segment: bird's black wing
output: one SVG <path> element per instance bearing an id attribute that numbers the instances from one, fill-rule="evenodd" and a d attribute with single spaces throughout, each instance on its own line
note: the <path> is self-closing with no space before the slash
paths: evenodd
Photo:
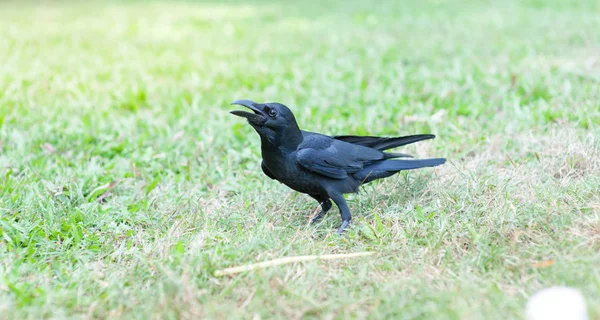
<path id="1" fill-rule="evenodd" d="M 318 135 L 305 136 L 304 140 L 300 145 L 296 154 L 296 160 L 299 165 L 306 169 L 324 176 L 335 179 L 345 179 L 350 174 L 355 173 L 363 169 L 365 165 L 372 163 L 374 161 L 384 159 L 385 155 L 383 152 L 373 149 L 336 140 L 326 136 Z"/>
<path id="2" fill-rule="evenodd" d="M 417 134 L 419 135 L 414 135 L 399 137 L 387 137 L 365 136 L 343 135 L 335 136 L 332 138 L 339 140 L 372 148 L 377 149 L 382 151 L 413 143 L 424 140 L 431 139 L 435 138 L 435 135 L 429 134 Z M 409 157 L 411 155 L 404 155 Z"/>

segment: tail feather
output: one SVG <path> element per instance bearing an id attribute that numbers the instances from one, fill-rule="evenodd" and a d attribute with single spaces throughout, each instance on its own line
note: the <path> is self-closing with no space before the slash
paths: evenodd
<path id="1" fill-rule="evenodd" d="M 431 139 L 435 138 L 435 135 L 429 134 L 417 134 L 419 135 L 414 135 L 399 137 L 387 137 L 365 136 L 343 135 L 333 137 L 336 139 L 343 141 L 368 147 L 380 150 L 381 151 L 390 149 L 424 140 Z"/>
<path id="2" fill-rule="evenodd" d="M 446 158 L 433 158 L 429 159 L 409 160 L 386 160 L 375 163 L 365 167 L 364 169 L 352 175 L 354 178 L 363 182 L 361 183 L 367 183 L 377 179 L 388 177 L 400 171 L 416 169 L 421 168 L 438 166 L 446 162 Z"/>

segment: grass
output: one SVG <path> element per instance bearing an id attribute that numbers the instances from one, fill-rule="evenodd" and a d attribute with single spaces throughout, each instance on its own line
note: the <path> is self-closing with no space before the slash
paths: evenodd
<path id="1" fill-rule="evenodd" d="M 597 1 L 392 1 L 273 1 L 127 2 L 6 1 L 0 3 L 0 313 L 5 319 L 74 318 L 354 318 L 493 319 L 522 318 L 526 298 L 540 288 L 555 285 L 576 286 L 586 297 L 592 319 L 600 319 L 600 35 L 600 8 Z M 334 235 L 340 219 L 336 208 L 316 227 L 308 223 L 318 204 L 265 177 L 260 170 L 259 138 L 247 124 L 229 114 L 231 100 L 280 101 L 293 109 L 302 128 L 332 134 L 400 135 L 431 132 L 438 138 L 401 150 L 422 157 L 446 156 L 450 161 L 442 167 L 404 173 L 363 188 L 360 194 L 348 196 L 355 217 L 348 233 L 341 238 Z M 370 257 L 285 265 L 224 277 L 214 277 L 215 270 L 288 256 L 363 252 L 376 252 Z"/>

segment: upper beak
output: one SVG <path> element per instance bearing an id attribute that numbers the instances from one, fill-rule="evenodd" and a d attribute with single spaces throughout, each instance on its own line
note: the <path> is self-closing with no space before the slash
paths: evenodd
<path id="1" fill-rule="evenodd" d="M 241 105 L 251 109 L 254 113 L 243 111 L 236 110 L 229 113 L 233 114 L 238 116 L 247 118 L 250 123 L 257 124 L 261 124 L 265 122 L 267 118 L 263 115 L 263 111 L 258 108 L 256 103 L 250 100 L 237 100 L 233 102 L 232 101 L 231 105 Z"/>

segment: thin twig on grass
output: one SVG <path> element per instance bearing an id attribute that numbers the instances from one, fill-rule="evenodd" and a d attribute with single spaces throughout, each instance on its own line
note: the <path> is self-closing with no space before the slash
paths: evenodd
<path id="1" fill-rule="evenodd" d="M 301 262 L 317 260 L 332 260 L 339 259 L 360 257 L 365 256 L 371 255 L 375 252 L 355 252 L 357 253 L 339 254 L 316 255 L 302 256 L 288 257 L 271 260 L 247 265 L 228 268 L 221 270 L 217 270 L 215 273 L 216 276 L 220 276 L 236 274 L 242 272 L 255 270 L 280 265 L 289 264 L 297 262 Z"/>

